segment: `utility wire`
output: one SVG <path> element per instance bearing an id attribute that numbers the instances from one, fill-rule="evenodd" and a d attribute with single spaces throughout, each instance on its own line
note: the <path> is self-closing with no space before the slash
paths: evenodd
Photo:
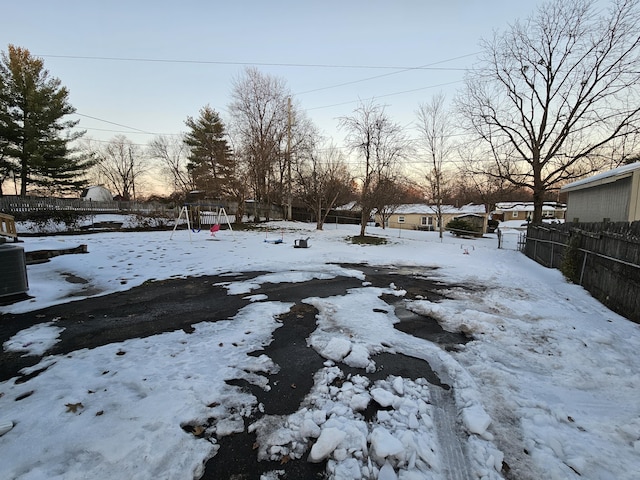
<path id="1" fill-rule="evenodd" d="M 106 61 L 157 63 L 198 64 L 253 66 L 278 66 L 285 67 L 318 68 L 353 69 L 376 69 L 411 70 L 466 70 L 462 68 L 434 67 L 430 65 L 435 65 L 467 56 L 476 55 L 476 53 L 463 56 L 426 65 L 417 67 L 378 65 L 333 64 L 317 64 L 295 63 L 273 62 L 245 62 L 223 61 L 193 60 L 171 59 L 138 58 L 120 57 L 96 56 L 60 55 L 47 54 L 35 56 L 46 58 L 53 58 Z"/>
<path id="2" fill-rule="evenodd" d="M 155 135 L 155 133 L 154 133 L 125 125 L 118 123 L 102 119 L 92 116 L 75 112 L 75 115 L 99 121 L 117 126 L 125 128 L 136 131 L 141 133 Z"/>
<path id="3" fill-rule="evenodd" d="M 274 63 L 259 63 L 237 62 L 179 60 L 171 59 L 159 59 L 91 56 L 57 55 L 38 55 L 42 57 L 116 61 L 172 63 L 213 64 L 244 65 L 277 66 L 339 68 L 393 69 L 397 71 L 353 81 L 319 88 L 294 94 L 301 95 L 358 83 L 416 70 L 459 70 L 466 71 L 466 68 L 439 68 L 433 66 L 451 61 L 476 55 L 478 52 L 467 54 L 415 67 L 374 66 L 366 65 L 348 65 L 314 64 Z M 76 112 L 76 115 L 121 127 L 141 133 L 151 135 L 162 135 L 157 133 L 151 132 L 115 122 Z M 382 98 L 459 83 L 455 81 L 446 83 L 370 97 L 370 99 Z M 341 103 L 309 108 L 305 110 L 315 110 L 357 103 L 360 99 Z M 181 134 L 163 134 L 174 137 Z M 114 133 L 128 133 L 126 132 L 114 131 Z"/>
<path id="4" fill-rule="evenodd" d="M 467 57 L 476 55 L 480 52 L 473 53 L 460 56 L 416 67 L 403 67 L 397 71 L 357 80 L 320 88 L 310 90 L 297 93 L 296 95 L 301 95 L 314 92 L 346 86 L 371 80 L 395 75 L 409 71 L 429 69 L 430 70 L 436 70 L 440 68 L 434 68 L 431 66 Z M 448 69 L 440 69 L 443 70 L 454 70 L 467 71 L 467 68 L 452 68 Z"/>

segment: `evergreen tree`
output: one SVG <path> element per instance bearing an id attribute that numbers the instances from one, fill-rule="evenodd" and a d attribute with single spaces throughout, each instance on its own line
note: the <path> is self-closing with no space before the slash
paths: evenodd
<path id="1" fill-rule="evenodd" d="M 231 176 L 233 171 L 233 157 L 226 138 L 226 129 L 218 113 L 208 105 L 200 110 L 198 119 L 188 117 L 185 123 L 189 130 L 186 134 L 184 142 L 190 148 L 187 167 L 193 179 L 196 189 L 203 190 L 208 194 L 219 197 L 225 194 L 232 180 Z"/>
<path id="2" fill-rule="evenodd" d="M 82 136 L 84 132 L 70 133 L 69 129 L 77 125 L 78 121 L 64 121 L 63 117 L 76 111 L 68 102 L 69 93 L 57 78 L 50 77 L 41 59 L 33 57 L 27 49 L 9 45 L 7 53 L 2 52 L 0 63 L 0 181 L 4 181 L 12 173 L 17 174 L 20 185 L 20 195 L 25 196 L 31 187 L 36 187 L 47 193 L 63 194 L 83 188 L 86 183 L 83 177 L 91 163 L 79 155 L 68 144 Z"/>

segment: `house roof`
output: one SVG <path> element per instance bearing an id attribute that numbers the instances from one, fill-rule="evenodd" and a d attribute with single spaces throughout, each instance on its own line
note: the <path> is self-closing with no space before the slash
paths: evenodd
<path id="1" fill-rule="evenodd" d="M 95 186 L 91 186 L 84 189 L 81 194 L 81 198 L 85 200 L 100 201 L 113 201 L 113 195 L 108 189 L 101 185 L 97 185 Z"/>
<path id="2" fill-rule="evenodd" d="M 337 206 L 333 209 L 337 210 L 350 211 L 355 210 L 359 208 L 359 204 L 355 201 L 353 201 L 341 206 Z"/>
<path id="3" fill-rule="evenodd" d="M 483 215 L 486 214 L 486 209 L 484 205 L 468 204 L 461 207 L 457 207 L 450 205 L 441 205 L 441 210 L 443 214 L 452 215 L 475 214 L 479 214 Z M 395 209 L 394 214 L 429 214 L 434 215 L 437 211 L 437 205 L 423 204 L 404 204 Z"/>
<path id="4" fill-rule="evenodd" d="M 534 212 L 534 206 L 533 202 L 498 202 L 495 206 L 495 210 L 501 212 L 508 212 L 519 211 Z M 547 202 L 543 204 L 542 210 L 547 211 L 566 210 L 566 205 L 553 202 Z"/>
<path id="5" fill-rule="evenodd" d="M 584 179 L 562 186 L 560 191 L 570 191 L 611 183 L 616 181 L 633 175 L 636 170 L 640 170 L 640 162 L 636 162 L 628 165 L 624 165 L 608 171 L 600 173 Z"/>

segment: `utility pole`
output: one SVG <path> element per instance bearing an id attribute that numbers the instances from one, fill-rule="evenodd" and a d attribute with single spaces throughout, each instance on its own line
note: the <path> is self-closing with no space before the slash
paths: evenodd
<path id="1" fill-rule="evenodd" d="M 288 97 L 288 119 L 287 142 L 287 151 L 288 179 L 288 195 L 287 204 L 288 202 L 287 211 L 287 220 L 292 220 L 292 186 L 291 163 L 291 125 L 292 121 L 291 114 L 291 97 Z"/>

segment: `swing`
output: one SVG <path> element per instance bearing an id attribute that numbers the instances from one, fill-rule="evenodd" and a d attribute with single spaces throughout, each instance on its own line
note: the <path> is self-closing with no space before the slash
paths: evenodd
<path id="1" fill-rule="evenodd" d="M 200 231 L 203 223 L 202 218 L 201 205 L 196 205 L 184 204 L 174 225 L 174 227 L 170 238 L 171 240 L 179 224 L 180 219 L 184 216 L 187 223 L 187 229 L 190 241 L 192 232 L 196 233 Z M 229 232 L 233 232 L 233 230 L 227 214 L 224 208 L 220 205 L 212 206 L 215 209 L 211 212 L 216 222 L 210 227 L 211 236 L 214 237 L 216 232 L 220 231 L 222 220 L 227 224 Z M 195 218 L 194 218 L 197 213 L 198 218 L 196 222 Z"/>
<path id="2" fill-rule="evenodd" d="M 268 238 L 269 230 L 267 229 L 265 238 L 264 242 L 274 244 L 279 244 L 283 243 L 284 239 L 284 232 L 282 229 L 281 234 L 281 238 L 277 239 L 271 240 Z"/>
<path id="3" fill-rule="evenodd" d="M 198 206 L 192 206 L 189 210 L 191 216 L 191 220 L 192 230 L 195 233 L 199 233 L 201 230 L 201 223 L 202 221 L 200 211 L 200 207 Z M 195 227 L 196 223 L 194 218 L 197 214 L 197 228 Z"/>

